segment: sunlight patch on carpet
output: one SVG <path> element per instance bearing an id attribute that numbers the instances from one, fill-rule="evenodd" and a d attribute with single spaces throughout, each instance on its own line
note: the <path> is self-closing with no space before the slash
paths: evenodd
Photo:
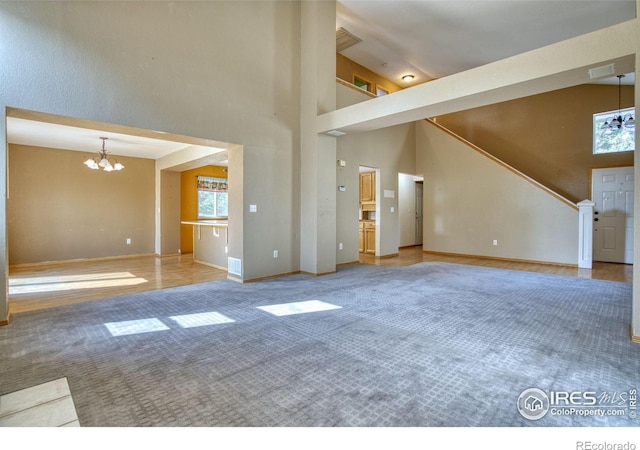
<path id="1" fill-rule="evenodd" d="M 199 313 L 168 317 L 177 322 L 180 327 L 188 328 L 236 322 L 234 320 L 217 312 L 202 312 L 204 313 Z"/>
<path id="2" fill-rule="evenodd" d="M 121 336 L 135 334 L 169 330 L 169 328 L 157 318 L 147 318 L 149 319 L 144 319 L 116 322 L 112 322 L 104 324 L 113 336 Z"/>
<path id="3" fill-rule="evenodd" d="M 343 307 L 316 300 L 309 300 L 300 302 L 263 306 L 257 307 L 257 308 L 277 316 L 282 316 L 299 314 L 339 309 Z"/>

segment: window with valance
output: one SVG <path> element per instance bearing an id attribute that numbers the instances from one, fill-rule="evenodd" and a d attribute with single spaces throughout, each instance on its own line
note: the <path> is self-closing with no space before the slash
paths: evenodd
<path id="1" fill-rule="evenodd" d="M 198 219 L 228 218 L 228 179 L 203 176 L 197 176 L 198 208 Z"/>

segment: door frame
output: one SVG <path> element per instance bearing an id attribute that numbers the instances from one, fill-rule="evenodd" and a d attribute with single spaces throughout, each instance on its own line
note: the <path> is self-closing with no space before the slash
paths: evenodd
<path id="1" fill-rule="evenodd" d="M 634 164 L 616 164 L 618 165 L 594 166 L 589 168 L 589 175 L 590 197 L 591 201 L 595 202 L 594 195 L 594 171 L 597 170 L 617 169 L 624 168 L 630 168 L 634 174 L 634 180 L 633 178 L 634 188 L 633 192 L 635 196 L 635 177 Z M 598 261 L 595 257 L 595 242 L 592 242 L 592 261 Z M 631 258 L 631 262 L 625 262 L 627 256 L 623 256 L 623 262 L 615 262 L 613 263 L 628 264 L 633 264 L 633 257 Z M 633 214 L 632 216 L 634 227 L 635 228 L 636 213 L 634 208 Z M 632 231 L 632 240 L 631 247 L 632 251 L 636 251 L 633 243 L 634 235 Z M 593 229 L 591 238 L 595 240 L 595 229 Z M 592 223 L 593 228 L 595 228 L 595 220 Z M 625 254 L 626 252 L 626 244 L 625 246 Z"/>

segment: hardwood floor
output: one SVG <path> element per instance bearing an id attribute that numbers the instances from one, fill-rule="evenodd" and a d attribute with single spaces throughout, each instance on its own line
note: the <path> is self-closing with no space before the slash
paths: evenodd
<path id="1" fill-rule="evenodd" d="M 67 262 L 9 269 L 9 309 L 12 315 L 23 312 L 141 292 L 197 283 L 226 279 L 228 272 L 193 262 L 192 254 L 187 255 L 162 257 L 149 256 L 95 261 Z"/>
<path id="2" fill-rule="evenodd" d="M 227 272 L 194 262 L 190 255 L 159 257 L 151 256 L 97 261 L 69 262 L 9 269 L 9 307 L 11 314 L 18 314 L 23 312 L 141 292 L 197 283 L 226 279 Z M 414 264 L 425 261 L 435 261 L 510 269 L 623 282 L 632 282 L 633 266 L 621 264 L 595 263 L 592 270 L 552 265 L 496 260 L 463 256 L 442 255 L 423 252 L 421 246 L 400 249 L 398 257 L 380 258 L 367 254 L 360 254 L 360 262 L 366 264 L 398 266 Z"/>
<path id="3" fill-rule="evenodd" d="M 360 254 L 360 262 L 366 264 L 402 266 L 428 261 L 439 262 L 444 262 L 500 268 L 560 275 L 632 283 L 633 265 L 593 262 L 593 269 L 580 269 L 576 267 L 571 267 L 547 264 L 499 260 L 467 256 L 447 255 L 423 252 L 421 246 L 401 248 L 399 256 L 390 258 L 380 258 L 367 254 Z"/>

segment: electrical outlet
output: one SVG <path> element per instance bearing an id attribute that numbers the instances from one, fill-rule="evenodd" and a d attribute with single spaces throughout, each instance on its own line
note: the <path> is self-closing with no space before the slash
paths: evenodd
<path id="1" fill-rule="evenodd" d="M 250 205 L 249 212 L 257 212 L 257 205 L 252 205 L 254 204 Z"/>
<path id="2" fill-rule="evenodd" d="M 274 250 L 273 253 L 273 258 L 278 258 L 279 255 L 278 250 Z"/>
<path id="3" fill-rule="evenodd" d="M 498 241 L 497 240 L 493 240 L 493 246 L 497 246 L 498 245 Z"/>
<path id="4" fill-rule="evenodd" d="M 343 250 L 343 243 L 339 243 L 339 250 Z"/>
<path id="5" fill-rule="evenodd" d="M 130 239 L 132 238 L 127 238 L 126 240 L 126 244 L 129 245 L 131 245 L 132 240 Z"/>

